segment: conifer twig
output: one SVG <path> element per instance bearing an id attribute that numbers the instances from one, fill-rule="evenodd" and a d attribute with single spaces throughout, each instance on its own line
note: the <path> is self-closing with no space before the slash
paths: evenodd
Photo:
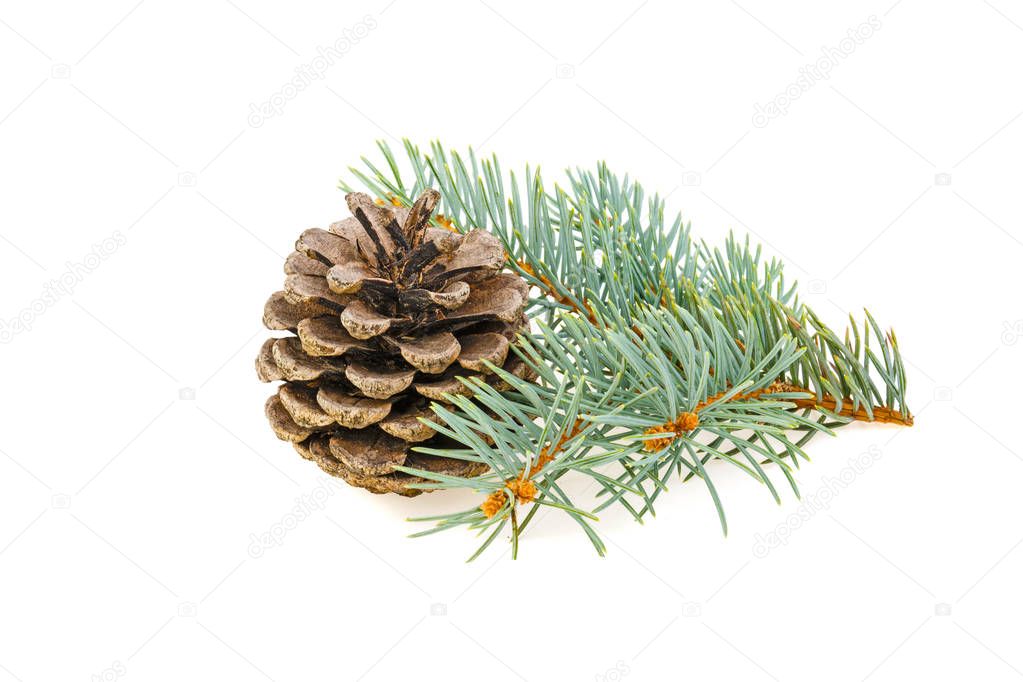
<path id="1" fill-rule="evenodd" d="M 761 483 L 779 504 L 782 498 L 769 472 L 778 471 L 798 496 L 794 472 L 807 458 L 803 448 L 812 438 L 854 421 L 913 425 L 906 401 L 906 372 L 894 333 L 884 333 L 869 313 L 840 337 L 797 297 L 795 283 L 786 279 L 781 261 L 764 259 L 760 248 L 730 236 L 720 249 L 693 240 L 680 215 L 666 220 L 664 201 L 627 176 L 617 176 L 601 163 L 593 170 L 568 170 L 566 185 L 546 186 L 538 170 L 527 166 L 524 173 L 504 173 L 496 156 L 479 159 L 471 149 L 464 155 L 433 142 L 425 151 L 406 140 L 403 146 L 409 173 L 398 174 L 399 161 L 385 142 L 378 145 L 387 163 L 351 170 L 354 178 L 382 201 L 408 206 L 424 188 L 436 188 L 442 195 L 435 223 L 455 231 L 490 230 L 502 240 L 509 263 L 541 291 L 526 310 L 534 325 L 512 348 L 536 379 L 528 380 L 495 366 L 488 366 L 503 390 L 481 379 L 461 380 L 466 389 L 433 405 L 430 426 L 463 446 L 419 451 L 484 464 L 485 473 L 465 478 L 404 467 L 398 469 L 426 480 L 412 487 L 473 489 L 486 497 L 478 506 L 422 520 L 435 524 L 417 536 L 461 526 L 483 534 L 482 553 L 510 522 L 513 551 L 540 505 L 560 510 L 576 522 L 601 556 L 606 549 L 593 527 L 594 513 L 616 505 L 641 522 L 673 480 L 701 480 L 726 530 L 723 496 L 712 479 L 719 466 L 734 467 Z M 559 482 L 566 473 L 589 478 L 598 485 L 598 505 L 590 512 L 581 507 Z M 528 505 L 522 520 L 516 507 Z"/>

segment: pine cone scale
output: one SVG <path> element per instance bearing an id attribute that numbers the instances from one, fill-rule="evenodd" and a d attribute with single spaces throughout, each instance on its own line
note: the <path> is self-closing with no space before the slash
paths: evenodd
<path id="1" fill-rule="evenodd" d="M 386 418 L 391 412 L 393 401 L 368 398 L 353 395 L 336 386 L 327 385 L 319 388 L 317 395 L 317 401 L 321 408 L 333 418 L 339 425 L 352 429 L 360 429 L 379 422 Z"/>
<path id="2" fill-rule="evenodd" d="M 363 429 L 345 431 L 340 429 L 329 437 L 329 446 L 331 454 L 355 473 L 368 476 L 376 476 L 392 473 L 395 467 L 404 464 L 408 450 L 406 443 L 376 427 L 368 427 Z"/>
<path id="3" fill-rule="evenodd" d="M 320 228 L 310 228 L 301 234 L 295 245 L 295 250 L 304 254 L 309 258 L 319 262 L 328 268 L 335 263 L 344 262 L 351 258 L 353 249 L 352 244 L 344 237 Z"/>
<path id="4" fill-rule="evenodd" d="M 463 336 L 461 340 L 461 352 L 458 358 L 458 362 L 463 368 L 477 372 L 486 373 L 491 372 L 486 363 L 490 363 L 497 366 L 503 365 L 508 355 L 510 343 L 506 337 L 496 333 L 489 332 L 481 334 L 474 334 Z"/>
<path id="5" fill-rule="evenodd" d="M 389 330 L 393 324 L 399 323 L 403 320 L 388 317 L 383 315 L 363 301 L 357 300 L 345 308 L 340 317 L 341 322 L 347 330 L 353 337 L 363 340 L 372 338 L 383 334 Z"/>
<path id="6" fill-rule="evenodd" d="M 433 413 L 423 405 L 410 407 L 400 413 L 391 415 L 379 422 L 380 428 L 389 434 L 410 443 L 416 443 L 427 440 L 437 432 L 419 419 L 428 419 Z"/>
<path id="7" fill-rule="evenodd" d="M 396 342 L 405 361 L 420 371 L 429 374 L 438 374 L 444 372 L 458 357 L 462 348 L 455 336 L 450 331 L 432 334 L 428 334 L 417 339 Z"/>
<path id="8" fill-rule="evenodd" d="M 402 392 L 411 385 L 416 373 L 414 368 L 405 369 L 400 368 L 374 367 L 358 362 L 354 362 L 347 367 L 345 374 L 346 378 L 365 395 L 370 398 L 385 399 Z"/>
<path id="9" fill-rule="evenodd" d="M 360 350 L 369 351 L 373 349 L 371 345 L 350 335 L 341 323 L 338 317 L 315 317 L 303 319 L 296 327 L 303 351 L 312 356 L 341 356 L 352 350 Z"/>

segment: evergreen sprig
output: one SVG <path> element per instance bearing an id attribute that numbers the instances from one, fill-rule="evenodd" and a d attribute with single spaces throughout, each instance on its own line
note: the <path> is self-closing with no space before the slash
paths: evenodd
<path id="1" fill-rule="evenodd" d="M 350 168 L 353 176 L 380 199 L 408 207 L 426 187 L 440 190 L 437 222 L 455 230 L 487 229 L 502 239 L 510 267 L 537 288 L 526 312 L 535 324 L 512 348 L 538 376 L 528 382 L 491 365 L 507 387 L 500 391 L 478 379 L 464 380 L 469 394 L 433 404 L 432 427 L 464 445 L 459 449 L 416 448 L 423 452 L 485 463 L 489 471 L 469 479 L 401 468 L 426 480 L 423 489 L 466 488 L 480 492 L 481 504 L 470 509 L 416 520 L 434 523 L 419 536 L 461 526 L 478 532 L 484 539 L 474 559 L 509 527 L 514 556 L 522 534 L 543 506 L 569 514 L 602 556 L 606 550 L 593 525 L 598 512 L 617 505 L 642 522 L 672 478 L 702 480 L 727 534 L 725 511 L 711 476 L 713 460 L 734 466 L 764 485 L 778 503 L 782 498 L 764 465 L 774 464 L 798 498 L 799 492 L 792 473 L 807 456 L 802 447 L 813 437 L 856 420 L 913 424 L 905 399 L 906 373 L 894 333 L 885 333 L 867 312 L 861 326 L 854 318 L 841 338 L 797 297 L 795 282 L 786 282 L 781 261 L 764 259 L 760 248 L 730 236 L 721 249 L 693 240 L 680 215 L 666 222 L 664 201 L 626 176 L 619 178 L 602 163 L 593 170 L 568 171 L 566 187 L 545 185 L 538 168 L 504 174 L 496 156 L 479 159 L 471 149 L 463 155 L 434 143 L 425 152 L 406 140 L 401 162 L 384 141 L 377 143 L 384 163 L 362 159 L 365 168 Z M 592 479 L 598 490 L 595 509 L 583 509 L 558 482 L 569 472 Z"/>

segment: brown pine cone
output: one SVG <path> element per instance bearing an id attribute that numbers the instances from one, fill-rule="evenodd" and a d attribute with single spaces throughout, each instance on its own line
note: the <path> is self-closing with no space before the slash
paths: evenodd
<path id="1" fill-rule="evenodd" d="M 331 474 L 371 491 L 414 495 L 421 491 L 406 485 L 424 480 L 393 469 L 401 465 L 452 475 L 471 476 L 486 470 L 483 465 L 456 459 L 409 452 L 411 446 L 460 447 L 418 420 L 432 416 L 429 401 L 445 401 L 445 394 L 469 394 L 457 377 L 484 376 L 490 383 L 499 383 L 486 367 L 486 360 L 520 377 L 527 374 L 527 366 L 510 351 L 510 344 L 527 323 L 524 314 L 529 285 L 517 275 L 502 272 L 506 254 L 498 238 L 483 230 L 473 230 L 463 235 L 428 225 L 440 194 L 426 189 L 410 209 L 377 205 L 364 193 L 345 195 L 353 216 L 331 225 L 328 230 L 313 228 L 303 232 L 285 263 L 285 288 L 269 297 L 262 320 L 269 329 L 289 331 L 296 335 L 266 340 L 255 362 L 260 380 L 284 382 L 266 404 L 266 414 L 276 435 Z"/>

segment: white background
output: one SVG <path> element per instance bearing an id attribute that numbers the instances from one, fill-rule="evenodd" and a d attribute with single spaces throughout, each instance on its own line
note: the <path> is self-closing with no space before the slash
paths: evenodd
<path id="1" fill-rule="evenodd" d="M 781 680 L 1014 679 L 1021 676 L 1022 465 L 1017 435 L 1023 326 L 1019 279 L 1023 234 L 1021 187 L 1023 8 L 1010 1 L 818 3 L 534 2 L 313 2 L 128 0 L 102 3 L 5 3 L 0 13 L 0 285 L 3 320 L 0 479 L 0 680 L 376 680 L 435 677 L 457 680 L 777 679 Z M 603 159 L 661 193 L 712 244 L 734 229 L 784 257 L 810 303 L 835 326 L 864 305 L 897 331 L 909 365 L 915 428 L 854 426 L 810 444 L 814 460 L 797 474 L 806 497 L 776 506 L 762 487 L 717 467 L 731 531 L 724 539 L 703 486 L 674 486 L 644 527 L 611 512 L 599 524 L 611 552 L 601 561 L 575 526 L 552 513 L 527 534 L 517 563 L 498 544 L 474 564 L 464 564 L 476 540 L 462 531 L 410 541 L 405 517 L 467 507 L 475 496 L 382 497 L 326 484 L 317 469 L 273 437 L 262 415 L 269 389 L 253 376 L 263 300 L 282 283 L 281 262 L 299 232 L 346 215 L 336 179 L 380 138 L 406 137 L 499 153 L 506 169 L 539 162 L 552 182 L 564 167 Z M 253 128 L 250 107 L 269 100 L 325 47 L 357 29 L 363 36 L 317 80 Z M 751 117 L 873 15 L 877 27 L 762 128 Z M 293 524 L 296 501 L 326 495 L 326 505 Z M 281 541 L 255 557 L 251 536 L 273 531 Z M 98 262 L 89 254 L 106 239 L 124 241 Z M 47 282 L 63 278 L 70 286 L 44 300 Z M 762 551 L 783 528 L 784 544 Z M 31 329 L 11 331 L 19 315 Z"/>

